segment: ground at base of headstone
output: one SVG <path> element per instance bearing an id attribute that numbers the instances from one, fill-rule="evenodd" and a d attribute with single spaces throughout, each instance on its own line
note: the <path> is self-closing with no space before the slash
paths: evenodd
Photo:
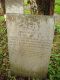
<path id="1" fill-rule="evenodd" d="M 34 78 L 28 77 L 21 77 L 17 76 L 16 79 L 17 80 L 49 80 L 46 78 L 42 79 L 38 78 Z"/>

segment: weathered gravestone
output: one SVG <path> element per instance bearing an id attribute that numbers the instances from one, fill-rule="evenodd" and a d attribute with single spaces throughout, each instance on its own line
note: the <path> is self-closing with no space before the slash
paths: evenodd
<path id="1" fill-rule="evenodd" d="M 9 56 L 11 68 L 12 72 L 13 72 L 18 75 L 23 76 L 27 76 L 36 77 L 45 78 L 47 74 L 49 61 L 50 59 L 52 45 L 54 34 L 54 18 L 53 16 L 39 15 L 24 15 L 23 12 L 24 12 L 23 9 L 24 11 L 23 4 L 23 0 L 6 0 L 6 7 L 7 23 L 6 21 L 7 25 L 7 28 L 8 42 Z"/>

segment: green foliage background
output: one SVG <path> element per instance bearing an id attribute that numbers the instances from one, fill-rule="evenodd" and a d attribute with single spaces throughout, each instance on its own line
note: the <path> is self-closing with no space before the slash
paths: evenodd
<path id="1" fill-rule="evenodd" d="M 56 3 L 55 7 L 55 11 L 56 13 L 60 14 L 60 0 L 55 0 L 55 5 Z"/>

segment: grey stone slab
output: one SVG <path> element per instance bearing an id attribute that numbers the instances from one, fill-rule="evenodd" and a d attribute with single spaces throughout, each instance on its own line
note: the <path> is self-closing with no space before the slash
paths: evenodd
<path id="1" fill-rule="evenodd" d="M 24 15 L 16 14 L 12 13 L 14 14 L 7 14 L 7 24 L 8 40 L 9 56 L 11 68 L 12 72 L 13 72 L 18 75 L 29 76 L 33 76 L 42 78 L 46 77 L 47 72 L 48 70 L 48 66 L 50 58 L 52 45 L 54 34 L 54 20 L 53 16 L 49 17 L 51 16 L 43 16 L 45 15 L 41 16 L 43 15 L 37 16 L 39 15 L 35 16 L 37 15 Z"/>

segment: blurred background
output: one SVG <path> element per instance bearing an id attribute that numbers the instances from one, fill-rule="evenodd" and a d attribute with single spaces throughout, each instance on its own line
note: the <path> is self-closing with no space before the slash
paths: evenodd
<path id="1" fill-rule="evenodd" d="M 5 9 L 4 5 L 2 7 L 0 2 L 0 80 L 18 80 L 19 77 L 15 75 L 11 75 L 10 66 L 9 61 L 9 57 L 7 56 L 9 56 L 8 52 L 7 41 L 8 43 L 7 36 L 6 21 L 6 15 L 3 13 L 5 13 Z M 60 80 L 60 0 L 55 0 L 55 7 L 54 11 L 55 25 L 55 31 L 54 36 L 55 34 L 54 39 L 51 55 L 50 60 L 48 71 L 48 73 L 47 80 Z M 2 1 L 3 5 L 4 3 L 3 0 Z"/>

